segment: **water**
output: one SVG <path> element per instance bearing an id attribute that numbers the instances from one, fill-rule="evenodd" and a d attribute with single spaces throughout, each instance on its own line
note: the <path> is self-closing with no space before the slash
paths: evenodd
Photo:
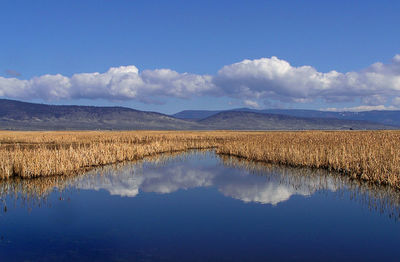
<path id="1" fill-rule="evenodd" d="M 1 206 L 3 210 L 0 214 L 0 261 L 263 261 L 399 261 L 398 248 L 400 242 L 399 193 L 389 188 L 374 187 L 323 171 L 282 167 L 255 163 L 228 157 L 220 158 L 212 152 L 192 152 L 182 155 L 166 155 L 140 162 L 102 168 L 80 176 L 47 178 L 28 180 L 13 180 L 0 182 Z"/>

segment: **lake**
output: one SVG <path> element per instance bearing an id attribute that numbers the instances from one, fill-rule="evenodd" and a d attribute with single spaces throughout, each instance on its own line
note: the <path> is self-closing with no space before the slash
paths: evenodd
<path id="1" fill-rule="evenodd" d="M 369 185 L 327 171 L 301 168 L 294 168 L 251 162 L 231 157 L 216 156 L 212 151 L 191 151 L 186 153 L 163 155 L 133 162 L 99 168 L 78 176 L 41 178 L 28 180 L 14 179 L 0 182 L 1 207 L 0 218 L 0 261 L 241 261 L 399 261 L 398 247 L 400 242 L 400 192 L 389 188 Z"/>

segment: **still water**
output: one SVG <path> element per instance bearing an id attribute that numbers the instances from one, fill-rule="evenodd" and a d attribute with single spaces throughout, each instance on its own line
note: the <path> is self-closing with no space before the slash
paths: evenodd
<path id="1" fill-rule="evenodd" d="M 353 181 L 341 176 L 318 170 L 291 168 L 250 162 L 234 158 L 216 156 L 213 152 L 194 151 L 184 154 L 159 156 L 139 162 L 101 168 L 80 176 L 45 178 L 30 180 L 12 180 L 0 182 L 1 209 L 0 218 L 0 261 L 263 261 L 400 261 L 399 247 L 400 243 L 400 193 L 388 188 L 376 187 Z"/>

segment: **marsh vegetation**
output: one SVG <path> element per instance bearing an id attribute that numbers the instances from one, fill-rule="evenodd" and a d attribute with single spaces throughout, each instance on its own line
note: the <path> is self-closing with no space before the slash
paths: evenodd
<path id="1" fill-rule="evenodd" d="M 89 132 L 0 132 L 0 178 L 5 179 L 13 177 L 28 178 L 61 175 L 77 174 L 95 167 L 110 164 L 141 159 L 145 157 L 168 152 L 179 152 L 191 149 L 215 149 L 217 154 L 235 156 L 254 161 L 300 167 L 320 168 L 341 173 L 351 178 L 361 180 L 380 185 L 388 185 L 395 188 L 400 188 L 400 131 L 341 131 L 263 132 L 207 131 L 140 131 L 118 132 Z"/>

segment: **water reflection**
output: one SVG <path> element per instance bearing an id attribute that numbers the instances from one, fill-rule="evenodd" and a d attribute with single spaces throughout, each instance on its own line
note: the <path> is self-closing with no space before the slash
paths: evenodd
<path id="1" fill-rule="evenodd" d="M 83 175 L 62 177 L 40 178 L 27 180 L 19 179 L 8 180 L 0 182 L 0 193 L 5 211 L 10 200 L 20 200 L 29 207 L 34 206 L 39 206 L 46 202 L 46 196 L 55 191 L 60 191 L 60 198 L 74 190 L 106 190 L 112 195 L 116 195 L 124 197 L 134 197 L 143 192 L 152 192 L 162 194 L 199 187 L 214 187 L 225 196 L 230 197 L 246 202 L 276 205 L 289 199 L 294 195 L 309 196 L 315 193 L 334 192 L 339 196 L 347 196 L 373 210 L 386 214 L 395 219 L 399 219 L 400 196 L 399 192 L 390 188 L 373 185 L 352 180 L 346 177 L 320 170 L 285 167 L 252 162 L 233 157 L 217 156 L 212 152 L 201 152 L 197 151 L 183 154 L 173 154 L 150 158 L 140 162 L 109 166 L 89 172 Z"/>
<path id="2" fill-rule="evenodd" d="M 347 194 L 351 200 L 356 201 L 374 211 L 385 213 L 390 217 L 395 218 L 396 220 L 400 218 L 400 192 L 390 187 L 378 185 L 362 181 L 352 179 L 347 176 L 321 169 L 301 168 L 296 168 L 265 163 L 249 161 L 241 158 L 226 156 L 220 156 L 222 163 L 227 166 L 246 170 L 254 175 L 265 176 L 267 180 L 277 181 L 281 184 L 293 189 L 302 190 L 309 195 L 319 192 L 327 192 L 325 191 L 335 192 L 337 196 L 341 197 Z"/>
<path id="3" fill-rule="evenodd" d="M 155 165 L 151 162 L 147 162 L 140 164 L 126 166 L 120 169 L 116 170 L 112 168 L 103 171 L 102 176 L 98 177 L 96 176 L 84 177 L 74 182 L 75 188 L 97 190 L 102 189 L 108 191 L 111 195 L 128 196 L 132 197 L 137 195 L 140 191 L 145 192 L 151 192 L 163 194 L 171 193 L 180 190 L 186 190 L 192 188 L 214 186 L 224 195 L 247 202 L 256 202 L 264 204 L 271 204 L 275 205 L 283 201 L 288 200 L 291 196 L 296 194 L 306 196 L 312 193 L 307 185 L 302 185 L 295 187 L 281 183 L 281 181 L 276 179 L 272 179 L 271 174 L 267 173 L 261 176 L 254 175 L 248 172 L 243 172 L 243 169 L 233 165 L 226 161 L 221 162 L 221 159 L 215 157 L 212 153 L 200 154 L 194 153 L 190 155 L 176 156 L 169 161 L 162 161 L 162 164 Z"/>

